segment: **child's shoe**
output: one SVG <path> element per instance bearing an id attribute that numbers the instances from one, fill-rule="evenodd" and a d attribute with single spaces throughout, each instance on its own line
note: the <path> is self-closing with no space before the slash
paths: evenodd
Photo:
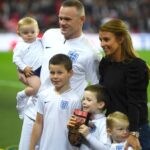
<path id="1" fill-rule="evenodd" d="M 22 119 L 24 118 L 24 110 L 27 103 L 28 98 L 26 97 L 22 97 L 20 93 L 21 92 L 18 92 L 16 97 L 17 101 L 17 103 L 16 107 L 19 114 L 19 118 Z"/>

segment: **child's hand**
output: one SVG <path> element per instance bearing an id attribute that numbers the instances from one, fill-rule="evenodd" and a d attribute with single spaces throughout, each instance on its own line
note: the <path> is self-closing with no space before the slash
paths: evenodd
<path id="1" fill-rule="evenodd" d="M 25 66 L 24 72 L 26 77 L 29 77 L 33 75 L 33 72 L 31 67 L 27 66 L 26 68 Z"/>
<path id="2" fill-rule="evenodd" d="M 75 127 L 77 123 L 76 120 L 76 118 L 73 114 L 67 124 L 68 129 L 71 128 Z"/>
<path id="3" fill-rule="evenodd" d="M 85 138 L 89 133 L 89 127 L 83 124 L 83 125 L 80 126 L 78 132 L 79 130 L 79 134 L 80 132 Z"/>

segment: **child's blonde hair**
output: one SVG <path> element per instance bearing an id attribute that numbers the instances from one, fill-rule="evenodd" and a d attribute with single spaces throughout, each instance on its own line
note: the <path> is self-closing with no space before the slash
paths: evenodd
<path id="1" fill-rule="evenodd" d="M 113 129 L 111 128 L 113 128 L 115 123 L 119 121 L 120 122 L 128 122 L 129 124 L 129 121 L 127 115 L 121 112 L 117 111 L 115 112 L 114 112 L 108 115 L 106 120 L 106 124 L 107 128 Z"/>
<path id="2" fill-rule="evenodd" d="M 34 24 L 38 31 L 39 29 L 38 23 L 34 18 L 30 17 L 25 17 L 19 20 L 17 29 L 19 32 L 20 28 L 24 25 L 27 25 Z"/>

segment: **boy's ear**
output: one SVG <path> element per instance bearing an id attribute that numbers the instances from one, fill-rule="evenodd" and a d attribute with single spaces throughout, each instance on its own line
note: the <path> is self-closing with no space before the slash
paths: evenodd
<path id="1" fill-rule="evenodd" d="M 111 129 L 109 128 L 107 128 L 107 132 L 110 137 L 111 134 Z"/>
<path id="2" fill-rule="evenodd" d="M 105 103 L 106 102 L 102 101 L 98 103 L 98 107 L 101 111 L 105 106 Z"/>
<path id="3" fill-rule="evenodd" d="M 73 70 L 68 71 L 70 72 L 70 77 L 74 74 Z"/>

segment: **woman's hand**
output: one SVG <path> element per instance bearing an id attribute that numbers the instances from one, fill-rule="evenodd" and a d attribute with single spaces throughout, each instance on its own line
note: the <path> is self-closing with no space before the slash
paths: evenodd
<path id="1" fill-rule="evenodd" d="M 138 138 L 132 135 L 129 135 L 128 140 L 127 138 L 127 142 L 125 146 L 125 150 L 127 150 L 130 145 L 134 150 L 141 150 L 141 146 Z"/>

